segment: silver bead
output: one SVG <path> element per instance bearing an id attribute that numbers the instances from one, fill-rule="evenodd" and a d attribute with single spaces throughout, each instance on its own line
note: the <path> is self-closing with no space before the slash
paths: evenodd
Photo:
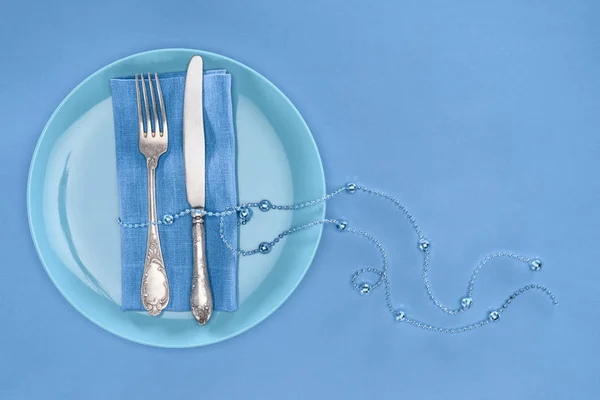
<path id="1" fill-rule="evenodd" d="M 272 207 L 272 205 L 270 201 L 265 199 L 265 200 L 260 201 L 259 205 L 259 209 L 264 212 L 269 211 Z"/>
<path id="2" fill-rule="evenodd" d="M 365 282 L 359 285 L 359 290 L 362 295 L 366 295 L 370 293 L 371 288 L 370 284 Z"/>
<path id="3" fill-rule="evenodd" d="M 271 250 L 271 246 L 270 244 L 266 242 L 263 242 L 259 244 L 258 249 L 261 254 L 266 254 L 270 252 Z"/>
<path id="4" fill-rule="evenodd" d="M 337 229 L 340 231 L 344 231 L 347 227 L 347 222 L 345 221 L 340 221 L 337 225 Z"/>
<path id="5" fill-rule="evenodd" d="M 174 219 L 173 215 L 167 214 L 163 216 L 163 223 L 167 225 L 169 225 L 173 223 Z"/>
<path id="6" fill-rule="evenodd" d="M 468 297 L 463 297 L 460 302 L 462 308 L 465 309 L 469 309 L 472 304 L 472 298 Z"/>
<path id="7" fill-rule="evenodd" d="M 542 261 L 538 259 L 535 259 L 530 262 L 530 269 L 533 271 L 539 271 L 542 267 Z"/>
<path id="8" fill-rule="evenodd" d="M 357 187 L 355 183 L 348 183 L 346 187 L 349 193 L 354 193 L 356 191 L 356 187 Z"/>
<path id="9" fill-rule="evenodd" d="M 489 319 L 492 321 L 497 321 L 499 319 L 500 315 L 498 311 L 493 311 L 489 313 Z"/>
<path id="10" fill-rule="evenodd" d="M 405 319 L 405 312 L 401 310 L 397 310 L 395 313 L 395 317 L 396 321 L 404 321 Z"/>
<path id="11" fill-rule="evenodd" d="M 422 239 L 420 239 L 418 243 L 419 247 L 422 251 L 424 251 L 429 248 L 430 244 L 431 245 L 430 241 L 424 238 Z"/>

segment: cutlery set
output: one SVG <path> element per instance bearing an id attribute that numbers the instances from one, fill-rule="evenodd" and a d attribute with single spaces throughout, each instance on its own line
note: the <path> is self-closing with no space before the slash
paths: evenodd
<path id="1" fill-rule="evenodd" d="M 186 76 L 184 97 L 183 136 L 185 179 L 187 199 L 192 210 L 193 275 L 190 297 L 190 305 L 193 316 L 200 325 L 206 324 L 212 315 L 213 304 L 206 259 L 206 247 L 204 221 L 205 193 L 205 144 L 203 114 L 203 59 L 199 56 L 193 56 L 189 62 Z M 160 157 L 168 150 L 168 127 L 163 98 L 158 75 L 154 74 L 157 95 L 155 95 L 151 75 L 147 74 L 149 90 L 146 89 L 146 80 L 143 75 L 135 75 L 139 129 L 139 150 L 146 158 L 148 177 L 148 217 L 149 221 L 146 254 L 141 289 L 141 299 L 144 307 L 151 316 L 158 316 L 169 304 L 169 284 L 161 249 L 157 220 L 155 182 L 155 173 Z M 149 105 L 151 103 L 152 114 Z"/>

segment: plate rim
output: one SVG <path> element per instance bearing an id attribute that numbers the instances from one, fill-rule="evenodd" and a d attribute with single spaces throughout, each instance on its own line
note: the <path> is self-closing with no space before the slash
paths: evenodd
<path id="1" fill-rule="evenodd" d="M 49 269 L 35 234 L 35 228 L 32 219 L 32 204 L 31 193 L 33 172 L 41 145 L 47 132 L 57 115 L 62 109 L 67 101 L 84 85 L 103 71 L 115 65 L 132 58 L 155 53 L 183 52 L 194 52 L 223 59 L 251 72 L 278 93 L 293 111 L 309 134 L 310 142 L 318 157 L 318 165 L 319 173 L 322 179 L 321 192 L 326 194 L 326 181 L 322 158 L 311 130 L 298 110 L 287 96 L 273 83 L 264 76 L 249 66 L 226 56 L 209 51 L 182 47 L 162 48 L 137 52 L 115 60 L 94 71 L 71 90 L 56 107 L 45 124 L 37 140 L 32 154 L 27 177 L 26 198 L 29 231 L 39 260 L 52 283 L 62 296 L 80 314 L 99 327 L 117 337 L 137 344 L 161 348 L 187 348 L 202 347 L 218 343 L 240 335 L 261 323 L 281 307 L 296 290 L 311 267 L 321 242 L 323 230 L 323 226 L 319 224 L 317 237 L 306 266 L 287 294 L 267 312 L 253 323 L 228 335 L 203 343 L 178 344 L 156 343 L 135 338 L 130 335 L 116 331 L 112 328 L 104 325 L 85 312 L 73 302 L 56 281 Z M 323 219 L 326 214 L 326 203 L 323 204 L 319 219 Z"/>

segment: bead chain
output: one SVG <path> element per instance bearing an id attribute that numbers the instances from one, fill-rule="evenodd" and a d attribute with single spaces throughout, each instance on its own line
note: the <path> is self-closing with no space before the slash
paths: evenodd
<path id="1" fill-rule="evenodd" d="M 224 217 L 221 215 L 220 220 L 219 234 L 221 239 L 227 248 L 232 252 L 242 256 L 250 256 L 259 253 L 265 254 L 270 252 L 271 248 L 277 244 L 284 237 L 292 234 L 312 227 L 317 225 L 326 224 L 338 224 L 340 221 L 329 219 L 325 219 L 311 222 L 285 231 L 281 233 L 270 242 L 262 242 L 256 249 L 244 251 L 244 250 L 235 249 L 226 239 L 224 235 Z"/>
<path id="2" fill-rule="evenodd" d="M 123 228 L 146 228 L 151 225 L 159 225 L 161 224 L 170 225 L 177 219 L 190 214 L 192 212 L 196 212 L 202 215 L 213 217 L 223 217 L 238 213 L 243 210 L 248 210 L 252 208 L 259 208 L 263 211 L 268 211 L 269 209 L 286 210 L 295 210 L 314 206 L 322 203 L 330 199 L 347 190 L 346 186 L 339 189 L 318 199 L 313 200 L 298 204 L 285 206 L 278 205 L 274 206 L 267 200 L 264 200 L 259 203 L 248 203 L 233 207 L 229 207 L 222 211 L 213 212 L 204 210 L 191 209 L 189 208 L 173 215 L 169 214 L 165 214 L 161 220 L 142 223 L 124 223 L 119 217 L 117 221 Z"/>
<path id="3" fill-rule="evenodd" d="M 528 265 L 532 271 L 539 271 L 543 265 L 539 259 L 525 257 L 511 252 L 501 251 L 489 255 L 479 262 L 472 275 L 467 288 L 467 295 L 460 299 L 460 308 L 451 308 L 442 304 L 434 295 L 428 278 L 431 243 L 423 234 L 413 215 L 396 199 L 388 194 L 350 183 L 318 199 L 291 205 L 273 205 L 269 200 L 263 200 L 257 203 L 248 203 L 214 212 L 203 210 L 187 209 L 173 215 L 167 213 L 160 221 L 141 223 L 125 223 L 118 219 L 119 224 L 124 228 L 140 228 L 161 224 L 170 225 L 177 219 L 195 212 L 207 216 L 220 218 L 219 235 L 225 246 L 232 252 L 240 256 L 250 256 L 258 253 L 266 254 L 285 237 L 318 225 L 332 224 L 336 226 L 338 231 L 352 233 L 369 241 L 379 250 L 382 260 L 382 269 L 363 268 L 356 271 L 351 278 L 352 287 L 365 296 L 382 284 L 385 288 L 386 307 L 398 322 L 406 322 L 416 327 L 432 331 L 451 334 L 466 332 L 486 325 L 499 319 L 501 315 L 517 297 L 529 290 L 537 290 L 548 296 L 554 305 L 559 305 L 556 297 L 549 289 L 541 285 L 527 285 L 512 293 L 499 309 L 490 312 L 486 318 L 471 324 L 455 328 L 448 328 L 431 325 L 407 316 L 403 310 L 394 308 L 391 296 L 390 282 L 387 274 L 388 268 L 388 256 L 382 244 L 369 233 L 359 230 L 348 228 L 348 222 L 331 219 L 324 219 L 311 222 L 286 230 L 269 242 L 261 242 L 257 248 L 249 250 L 237 249 L 226 240 L 224 233 L 224 218 L 237 213 L 240 225 L 246 225 L 252 217 L 252 209 L 257 208 L 261 211 L 278 210 L 289 211 L 316 206 L 344 192 L 352 194 L 358 191 L 386 199 L 398 208 L 410 223 L 418 238 L 418 246 L 424 255 L 422 274 L 428 297 L 435 306 L 447 314 L 454 315 L 462 313 L 472 306 L 475 283 L 480 272 L 487 263 L 497 258 L 510 258 Z M 364 273 L 372 273 L 379 277 L 374 284 L 357 282 L 357 278 Z"/>

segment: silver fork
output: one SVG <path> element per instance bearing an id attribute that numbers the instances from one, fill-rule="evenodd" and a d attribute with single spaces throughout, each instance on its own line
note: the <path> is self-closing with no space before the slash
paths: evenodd
<path id="1" fill-rule="evenodd" d="M 155 172 L 160 156 L 166 152 L 168 147 L 168 133 L 165 109 L 158 75 L 154 73 L 162 121 L 162 131 L 160 127 L 151 75 L 147 74 L 154 119 L 154 130 L 152 127 L 146 85 L 143 74 L 141 76 L 141 84 L 144 104 L 146 129 L 144 129 L 144 120 L 141 101 L 138 74 L 135 75 L 139 129 L 139 150 L 146 157 L 148 174 L 148 214 L 149 222 L 146 255 L 141 290 L 141 297 L 144 308 L 153 316 L 159 315 L 169 302 L 169 287 L 160 244 L 157 220 L 155 185 Z"/>

